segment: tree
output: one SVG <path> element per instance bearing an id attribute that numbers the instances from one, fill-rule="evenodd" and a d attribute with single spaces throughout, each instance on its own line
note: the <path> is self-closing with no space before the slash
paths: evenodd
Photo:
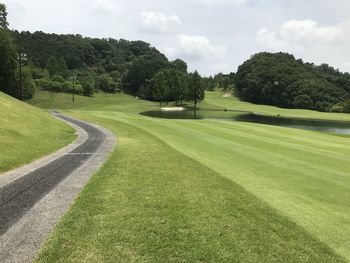
<path id="1" fill-rule="evenodd" d="M 31 71 L 30 67 L 26 66 L 27 67 L 23 67 L 22 72 L 22 98 L 25 100 L 31 99 L 35 93 L 36 85 L 32 77 Z"/>
<path id="2" fill-rule="evenodd" d="M 16 86 L 16 79 L 17 59 L 18 55 L 17 54 L 16 49 L 11 38 L 8 33 L 5 29 L 0 29 L 0 90 L 10 95 L 15 97 L 19 97 L 18 89 Z"/>
<path id="3" fill-rule="evenodd" d="M 135 95 L 141 87 L 141 86 L 146 84 L 146 81 L 152 79 L 157 72 L 166 68 L 169 64 L 167 59 L 164 55 L 156 54 L 152 56 L 144 57 L 134 61 L 130 69 L 122 81 L 123 81 L 124 90 L 129 93 Z"/>
<path id="4" fill-rule="evenodd" d="M 51 76 L 57 75 L 67 77 L 68 73 L 68 68 L 64 59 L 61 55 L 57 58 L 56 56 L 50 56 L 48 60 L 46 66 L 47 71 L 48 71 Z"/>
<path id="5" fill-rule="evenodd" d="M 169 94 L 169 90 L 167 84 L 166 75 L 165 73 L 161 71 L 156 74 L 152 80 L 151 89 L 154 99 L 158 100 L 160 102 L 160 106 L 162 105 L 162 101 L 164 101 L 168 98 Z"/>
<path id="6" fill-rule="evenodd" d="M 188 98 L 194 102 L 194 115 L 196 119 L 197 104 L 200 102 L 204 99 L 205 93 L 204 88 L 202 84 L 201 77 L 197 71 L 193 72 L 195 73 L 190 73 L 189 76 L 189 87 L 188 92 L 189 90 L 188 97 Z"/>
<path id="7" fill-rule="evenodd" d="M 67 77 L 68 73 L 68 69 L 65 59 L 64 60 L 63 56 L 59 56 L 57 59 L 57 73 L 55 73 L 64 77 Z"/>
<path id="8" fill-rule="evenodd" d="M 111 81 L 109 77 L 107 76 L 101 76 L 97 78 L 95 84 L 96 89 L 99 90 L 104 91 L 102 92 L 108 93 L 110 89 L 110 85 Z"/>
<path id="9" fill-rule="evenodd" d="M 7 19 L 7 9 L 5 4 L 0 3 L 0 29 L 8 29 L 8 24 L 9 26 Z"/>
<path id="10" fill-rule="evenodd" d="M 308 95 L 304 94 L 296 97 L 293 102 L 293 106 L 296 108 L 305 109 L 312 108 L 313 106 L 313 102 L 311 98 Z"/>
<path id="11" fill-rule="evenodd" d="M 172 60 L 171 65 L 172 69 L 186 73 L 187 73 L 187 69 L 188 67 L 186 62 L 180 59 L 177 59 L 173 61 Z"/>
<path id="12" fill-rule="evenodd" d="M 55 56 L 51 56 L 48 60 L 46 66 L 47 71 L 49 72 L 50 76 L 52 76 L 57 73 L 58 70 L 57 65 L 58 64 L 57 60 Z"/>
<path id="13" fill-rule="evenodd" d="M 173 85 L 173 97 L 176 102 L 177 105 L 179 100 L 181 103 L 184 100 L 187 93 L 188 88 L 188 84 L 187 73 L 185 73 L 181 71 L 173 71 L 173 73 L 172 75 L 174 84 Z"/>
<path id="14" fill-rule="evenodd" d="M 85 82 L 82 84 L 83 94 L 85 96 L 87 96 L 92 97 L 94 93 L 94 87 L 93 83 L 89 82 Z"/>

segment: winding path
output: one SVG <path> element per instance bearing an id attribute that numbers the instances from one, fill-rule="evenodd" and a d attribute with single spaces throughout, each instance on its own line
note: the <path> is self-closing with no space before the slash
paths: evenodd
<path id="1" fill-rule="evenodd" d="M 73 202 L 92 174 L 100 168 L 114 147 L 115 143 L 114 135 L 104 128 L 79 120 L 56 113 L 56 117 L 68 123 L 77 130 L 79 137 L 76 142 L 52 155 L 27 166 L 0 176 L 0 262 L 27 262 L 32 260 L 48 234 L 52 231 L 53 227 Z"/>

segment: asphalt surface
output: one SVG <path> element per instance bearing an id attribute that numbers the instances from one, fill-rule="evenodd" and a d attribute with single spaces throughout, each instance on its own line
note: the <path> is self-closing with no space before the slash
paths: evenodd
<path id="1" fill-rule="evenodd" d="M 84 122 L 61 115 L 55 115 L 59 118 L 71 122 L 80 127 L 87 132 L 88 136 L 87 140 L 82 144 L 73 150 L 59 158 L 20 178 L 10 183 L 2 188 L 0 194 L 0 236 L 7 232 L 8 229 L 13 225 L 42 198 L 53 189 L 62 181 L 90 158 L 101 146 L 105 139 L 105 134 L 98 129 Z"/>

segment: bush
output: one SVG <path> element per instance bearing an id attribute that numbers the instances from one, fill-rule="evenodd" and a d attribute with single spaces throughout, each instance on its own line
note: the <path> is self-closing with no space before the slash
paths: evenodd
<path id="1" fill-rule="evenodd" d="M 296 97 L 293 102 L 293 106 L 296 108 L 307 109 L 313 108 L 313 100 L 307 95 L 300 95 Z"/>
<path id="2" fill-rule="evenodd" d="M 32 67 L 31 70 L 33 79 L 35 80 L 44 78 L 48 78 L 50 77 L 49 73 L 45 70 L 37 67 Z"/>
<path id="3" fill-rule="evenodd" d="M 62 86 L 64 91 L 67 92 L 72 92 L 73 88 L 73 83 L 69 81 L 65 81 Z"/>
<path id="4" fill-rule="evenodd" d="M 342 105 L 340 104 L 335 104 L 337 105 L 333 105 L 329 110 L 329 112 L 336 113 L 343 113 L 344 111 L 344 109 Z"/>
<path id="5" fill-rule="evenodd" d="M 57 91 L 59 92 L 64 90 L 63 83 L 56 81 L 50 81 L 49 84 L 48 89 L 52 91 Z"/>
<path id="6" fill-rule="evenodd" d="M 343 110 L 344 113 L 350 113 L 350 100 L 348 100 L 348 101 L 344 103 Z"/>
<path id="7" fill-rule="evenodd" d="M 94 93 L 94 85 L 90 82 L 85 82 L 82 86 L 83 91 L 83 95 L 86 96 L 92 97 Z"/>
<path id="8" fill-rule="evenodd" d="M 45 89 L 49 89 L 50 85 L 50 80 L 48 78 L 44 77 L 43 78 L 37 79 L 35 79 L 35 83 L 38 88 Z"/>
<path id="9" fill-rule="evenodd" d="M 61 83 L 65 82 L 65 81 L 64 77 L 63 77 L 59 75 L 55 75 L 52 77 L 52 81 L 54 81 L 61 82 Z"/>

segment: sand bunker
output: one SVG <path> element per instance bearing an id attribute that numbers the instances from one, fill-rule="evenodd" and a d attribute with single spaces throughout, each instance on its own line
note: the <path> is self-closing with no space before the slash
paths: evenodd
<path id="1" fill-rule="evenodd" d="M 183 111 L 186 109 L 182 107 L 163 107 L 162 106 L 161 111 Z"/>

